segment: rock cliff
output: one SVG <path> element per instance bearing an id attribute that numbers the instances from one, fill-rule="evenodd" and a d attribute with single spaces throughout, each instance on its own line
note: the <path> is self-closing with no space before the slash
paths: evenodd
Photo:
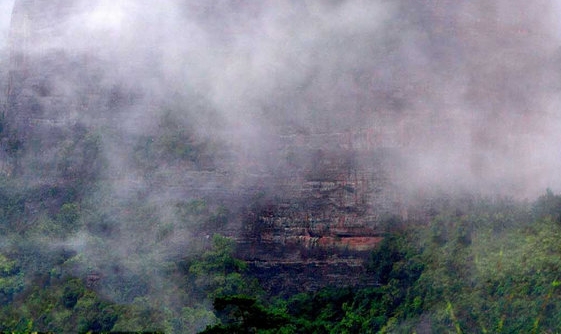
<path id="1" fill-rule="evenodd" d="M 75 20 L 87 20 L 108 3 L 101 1 L 42 1 L 18 0 L 12 17 L 10 69 L 7 89 L 5 146 L 14 141 L 22 145 L 21 153 L 10 156 L 14 163 L 5 172 L 21 173 L 40 183 L 61 183 L 75 168 L 88 168 L 92 163 L 86 155 L 72 155 L 68 167 L 60 166 L 73 142 L 86 141 L 86 132 L 102 133 L 102 153 L 109 161 L 100 177 L 113 182 L 124 195 L 144 192 L 164 204 L 171 201 L 199 199 L 227 206 L 234 216 L 221 232 L 238 239 L 238 255 L 251 263 L 251 270 L 272 290 L 298 291 L 317 288 L 329 284 L 374 284 L 364 277 L 363 260 L 382 238 L 383 228 L 380 224 L 386 217 L 404 214 L 405 206 L 396 185 L 396 171 L 400 166 L 400 156 L 396 148 L 406 144 L 407 135 L 402 126 L 388 126 L 384 119 L 391 119 L 392 124 L 403 124 L 388 104 L 387 111 L 377 111 L 377 117 L 363 123 L 359 112 L 349 120 L 343 112 L 341 120 L 334 123 L 330 116 L 315 115 L 308 124 L 294 124 L 290 117 L 280 119 L 277 114 L 264 115 L 264 127 L 257 131 L 258 135 L 245 136 L 243 123 L 238 129 L 230 123 L 218 129 L 204 125 L 197 127 L 197 123 L 220 108 L 206 95 L 195 105 L 193 97 L 199 95 L 190 88 L 188 98 L 171 90 L 156 96 L 145 81 L 155 80 L 150 73 L 128 77 L 138 71 L 150 72 L 149 64 L 155 59 L 140 59 L 126 51 L 124 55 L 142 63 L 131 70 L 122 58 L 113 61 L 112 56 L 124 54 L 102 48 L 125 43 L 126 36 L 113 36 L 110 30 L 99 32 L 78 24 Z M 194 105 L 177 124 L 162 123 L 150 112 L 183 103 Z M 154 162 L 140 166 L 131 156 L 150 150 L 158 140 L 167 144 L 170 152 L 188 157 L 177 160 L 160 155 L 146 156 Z M 102 20 L 111 20 L 115 9 L 109 8 Z M 171 136 L 161 135 L 163 124 L 166 132 L 177 131 Z M 208 134 L 212 130 L 221 133 L 215 138 Z M 90 44 L 80 38 L 92 38 Z M 192 145 L 186 148 L 182 146 L 187 141 Z M 108 41 L 97 42 L 100 37 Z M 285 104 L 284 97 L 278 103 Z"/>

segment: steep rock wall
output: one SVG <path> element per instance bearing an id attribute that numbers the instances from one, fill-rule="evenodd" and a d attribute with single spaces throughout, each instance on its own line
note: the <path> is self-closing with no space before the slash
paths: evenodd
<path id="1" fill-rule="evenodd" d="M 70 166 L 64 167 L 60 163 L 73 142 L 82 142 L 88 132 L 102 133 L 100 153 L 110 161 L 99 177 L 110 181 L 125 197 L 143 193 L 152 200 L 165 206 L 168 202 L 197 199 L 227 206 L 233 217 L 221 232 L 238 239 L 238 255 L 250 262 L 252 270 L 272 291 L 282 285 L 296 291 L 317 288 L 327 284 L 373 284 L 360 276 L 365 273 L 361 262 L 381 239 L 383 230 L 379 223 L 387 216 L 404 214 L 405 205 L 396 185 L 396 171 L 400 165 L 400 156 L 395 149 L 408 144 L 406 124 L 392 115 L 392 111 L 378 111 L 378 122 L 361 123 L 362 118 L 346 119 L 339 124 L 318 116 L 305 126 L 294 125 L 290 119 L 274 119 L 274 124 L 261 132 L 257 142 L 252 135 L 229 143 L 229 138 L 239 137 L 239 128 L 222 128 L 216 145 L 190 124 L 202 115 L 212 114 L 214 106 L 204 99 L 177 124 L 179 133 L 202 147 L 197 157 L 177 160 L 158 158 L 150 167 L 135 165 L 129 155 L 139 153 L 135 148 L 142 139 L 147 151 L 163 124 L 151 115 L 151 111 L 168 108 L 175 96 L 172 91 L 155 98 L 141 81 L 128 80 L 111 72 L 119 72 L 123 62 L 112 63 L 111 51 L 90 47 L 78 40 L 85 37 L 98 38 L 98 34 L 85 31 L 73 21 L 95 10 L 97 1 L 16 1 L 12 22 L 12 45 L 6 108 L 8 134 L 5 143 L 14 138 L 21 143 L 23 154 L 13 156 L 13 170 L 42 184 L 62 183 L 76 168 L 73 164 L 87 167 L 94 163 L 85 156 L 71 156 Z M 384 118 L 392 118 L 392 126 L 386 126 Z M 178 153 L 176 142 L 170 149 Z M 186 99 L 182 94 L 177 104 Z"/>

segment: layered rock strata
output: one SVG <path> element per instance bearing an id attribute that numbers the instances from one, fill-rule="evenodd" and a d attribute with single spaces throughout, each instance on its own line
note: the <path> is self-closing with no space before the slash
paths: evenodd
<path id="1" fill-rule="evenodd" d="M 153 168 L 133 166 L 126 156 L 144 136 L 149 148 L 151 129 L 157 128 L 150 116 L 150 110 L 167 107 L 163 97 L 155 97 L 143 82 L 127 81 L 112 72 L 119 72 L 124 63 L 111 64 L 112 51 L 98 48 L 115 44 L 96 43 L 90 48 L 87 42 L 76 39 L 100 36 L 87 30 L 73 31 L 77 19 L 83 18 L 99 4 L 78 0 L 41 1 L 19 0 L 15 5 L 12 21 L 10 66 L 5 113 L 7 124 L 4 145 L 20 143 L 26 156 L 13 155 L 12 170 L 46 184 L 62 183 L 73 167 L 61 168 L 60 159 L 77 138 L 83 141 L 89 131 L 102 133 L 101 150 L 111 160 L 103 176 L 126 196 L 143 192 L 153 196 L 155 203 L 202 198 L 212 203 L 225 203 L 235 215 L 222 231 L 238 240 L 238 255 L 250 262 L 253 271 L 272 292 L 281 285 L 292 291 L 312 289 L 331 284 L 372 284 L 368 279 L 362 279 L 364 257 L 381 241 L 383 230 L 379 223 L 387 216 L 403 214 L 404 205 L 395 185 L 395 174 L 400 158 L 394 149 L 407 143 L 407 134 L 401 121 L 380 111 L 377 119 L 393 118 L 393 127 L 383 123 L 355 124 L 347 119 L 345 128 L 318 121 L 305 128 L 299 128 L 281 120 L 266 137 L 267 149 L 252 151 L 256 144 L 228 143 L 224 138 L 239 135 L 238 129 L 221 130 L 221 153 L 212 152 L 209 161 L 156 162 Z M 164 95 L 165 99 L 174 99 L 174 93 Z M 84 160 L 82 165 L 89 166 L 92 161 Z M 86 159 L 84 154 L 74 160 Z M 148 67 L 138 66 L 149 72 Z"/>

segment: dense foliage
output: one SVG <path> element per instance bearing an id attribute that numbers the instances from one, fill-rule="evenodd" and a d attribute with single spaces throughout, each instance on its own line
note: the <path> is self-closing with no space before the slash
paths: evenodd
<path id="1" fill-rule="evenodd" d="M 235 242 L 216 234 L 196 251 L 166 262 L 159 269 L 167 279 L 154 296 L 153 288 L 140 273 L 120 272 L 129 280 L 113 285 L 117 293 L 109 294 L 98 286 L 98 280 L 112 280 L 116 277 L 97 277 L 94 271 L 87 277 L 75 275 L 76 264 L 85 260 L 74 250 L 42 243 L 36 235 L 46 235 L 62 241 L 68 233 L 88 225 L 88 202 L 76 195 L 60 195 L 70 190 L 58 188 L 28 190 L 4 178 L 0 188 L 3 245 L 0 257 L 0 330 L 73 332 L 102 331 L 144 331 L 226 333 L 238 332 L 293 333 L 457 332 L 543 332 L 559 330 L 561 310 L 561 270 L 561 197 L 549 191 L 531 205 L 505 200 L 476 199 L 462 200 L 460 205 L 443 200 L 425 223 L 408 224 L 405 220 L 392 228 L 366 264 L 369 274 L 380 284 L 361 288 L 330 288 L 283 298 L 267 295 L 247 273 L 245 262 L 235 258 Z M 205 209 L 203 202 L 179 204 L 184 216 L 203 224 L 204 219 L 214 222 L 218 213 Z M 136 212 L 135 219 L 143 220 L 148 213 Z M 172 303 L 163 302 L 171 296 L 177 300 Z M 30 206 L 36 209 L 35 215 L 29 214 Z"/>
<path id="2" fill-rule="evenodd" d="M 421 214 L 407 220 L 393 218 L 388 220 L 387 234 L 365 264 L 370 281 L 378 284 L 363 287 L 333 288 L 281 297 L 267 294 L 249 273 L 246 263 L 236 257 L 236 243 L 231 239 L 214 233 L 228 224 L 230 213 L 226 207 L 200 199 L 156 201 L 150 192 L 158 189 L 167 170 L 152 162 L 161 159 L 174 168 L 178 166 L 197 171 L 214 168 L 207 150 L 212 145 L 195 139 L 175 125 L 173 115 L 165 114 L 153 136 L 139 138 L 132 150 L 136 172 L 143 173 L 149 183 L 143 187 L 132 184 L 116 189 L 121 179 L 104 175 L 109 169 L 100 150 L 101 135 L 81 129 L 76 132 L 73 139 L 63 142 L 54 163 L 48 166 L 33 160 L 34 147 L 13 145 L 5 138 L 4 145 L 12 160 L 26 161 L 26 172 L 38 175 L 54 169 L 62 182 L 37 182 L 5 164 L 0 180 L 0 331 L 51 331 L 55 332 L 122 331 L 234 333 L 385 333 L 434 332 L 477 333 L 555 332 L 561 329 L 561 197 L 549 190 L 532 204 L 501 199 L 491 199 L 472 196 L 443 196 L 430 200 Z"/>
<path id="3" fill-rule="evenodd" d="M 207 329 L 206 333 L 246 332 L 250 330 L 266 333 L 400 333 L 423 332 L 488 333 L 533 333 L 558 331 L 561 323 L 560 285 L 561 247 L 560 197 L 549 191 L 531 206 L 506 200 L 469 199 L 460 205 L 444 202 L 427 224 L 409 226 L 399 223 L 400 228 L 388 235 L 373 254 L 368 264 L 371 274 L 377 278 L 379 286 L 354 289 L 325 289 L 317 292 L 295 295 L 287 300 L 275 299 L 268 304 L 260 303 L 257 299 L 239 295 L 215 299 L 215 309 L 223 323 Z"/>

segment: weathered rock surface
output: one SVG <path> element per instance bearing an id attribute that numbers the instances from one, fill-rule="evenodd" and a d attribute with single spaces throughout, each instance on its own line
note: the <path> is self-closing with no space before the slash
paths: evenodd
<path id="1" fill-rule="evenodd" d="M 22 142 L 29 156 L 13 158 L 21 159 L 19 172 L 37 177 L 42 183 L 55 183 L 66 177 L 58 162 L 65 151 L 63 143 L 71 142 L 80 129 L 105 131 L 105 151 L 113 160 L 105 177 L 113 181 L 116 187 L 132 193 L 143 191 L 157 193 L 156 201 L 203 199 L 216 203 L 225 203 L 237 216 L 222 232 L 238 239 L 238 255 L 247 260 L 253 273 L 273 292 L 292 292 L 315 289 L 325 285 L 345 285 L 374 284 L 364 274 L 363 260 L 382 238 L 383 229 L 379 224 L 385 217 L 402 213 L 403 204 L 394 184 L 399 158 L 391 148 L 403 145 L 406 138 L 398 127 L 384 127 L 383 123 L 351 124 L 346 119 L 344 127 L 314 123 L 307 128 L 292 126 L 289 121 L 276 124 L 265 139 L 269 150 L 250 150 L 258 144 L 225 143 L 221 149 L 224 154 L 213 156 L 210 163 L 157 163 L 150 172 L 126 162 L 118 163 L 130 150 L 144 132 L 150 132 L 155 125 L 140 118 L 128 119 L 125 115 L 144 115 L 163 105 L 161 100 L 151 100 L 145 88 L 138 82 L 124 82 L 117 76 L 111 76 L 106 72 L 119 69 L 110 64 L 105 51 L 67 47 L 64 43 L 74 38 L 66 28 L 78 7 L 82 11 L 89 9 L 79 0 L 42 1 L 16 0 L 12 24 L 12 46 L 6 110 L 9 134 Z"/>

